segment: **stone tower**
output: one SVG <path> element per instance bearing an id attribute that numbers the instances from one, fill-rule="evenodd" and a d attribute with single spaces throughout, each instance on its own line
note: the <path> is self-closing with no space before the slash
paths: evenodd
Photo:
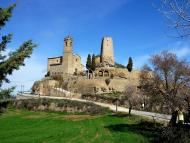
<path id="1" fill-rule="evenodd" d="M 114 66 L 115 62 L 114 61 L 114 57 L 113 46 L 113 42 L 111 37 L 104 37 L 102 41 L 101 49 L 100 62 L 103 63 L 107 64 L 111 66 Z"/>
<path id="2" fill-rule="evenodd" d="M 73 39 L 69 36 L 67 36 L 64 40 L 64 49 L 63 64 L 62 62 L 63 66 L 63 73 L 67 73 L 68 74 L 73 73 L 73 60 L 72 47 Z"/>

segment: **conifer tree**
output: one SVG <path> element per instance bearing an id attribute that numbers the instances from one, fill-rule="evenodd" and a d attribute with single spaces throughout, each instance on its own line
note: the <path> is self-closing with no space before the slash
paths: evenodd
<path id="1" fill-rule="evenodd" d="M 86 67 L 89 71 L 91 68 L 92 62 L 91 55 L 89 53 L 87 59 L 86 63 Z"/>
<path id="2" fill-rule="evenodd" d="M 130 56 L 128 61 L 127 68 L 130 73 L 131 72 L 133 68 L 133 62 L 131 57 Z"/>
<path id="3" fill-rule="evenodd" d="M 96 67 L 95 59 L 95 55 L 93 54 L 92 58 L 92 62 L 91 67 L 92 71 L 95 71 Z"/>
<path id="4" fill-rule="evenodd" d="M 3 54 L 6 50 L 7 48 L 7 44 L 11 42 L 12 38 L 12 34 L 9 34 L 2 37 L 0 41 L 0 99 L 5 99 L 10 96 L 10 95 L 14 88 L 6 89 L 2 89 L 1 87 L 3 82 L 9 82 L 9 80 L 7 78 L 8 75 L 11 75 L 14 70 L 18 70 L 20 66 L 24 66 L 24 61 L 27 57 L 28 59 L 32 53 L 34 47 L 36 47 L 36 45 L 31 41 L 33 40 L 29 40 L 23 43 L 18 49 L 13 52 L 9 53 L 9 55 L 8 56 Z M 0 6 L 0 30 L 4 27 L 7 21 L 11 18 L 13 9 L 15 8 L 16 4 L 14 4 L 6 8 L 1 8 Z"/>

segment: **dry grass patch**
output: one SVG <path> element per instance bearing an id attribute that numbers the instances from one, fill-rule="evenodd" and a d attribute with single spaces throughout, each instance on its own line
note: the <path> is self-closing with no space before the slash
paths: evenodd
<path id="1" fill-rule="evenodd" d="M 27 115 L 29 116 L 25 116 L 22 118 L 27 119 L 38 119 L 46 117 L 42 115 Z"/>
<path id="2" fill-rule="evenodd" d="M 84 115 L 65 115 L 63 119 L 69 120 L 72 121 L 78 121 L 90 119 L 94 119 L 98 117 L 98 116 Z"/>

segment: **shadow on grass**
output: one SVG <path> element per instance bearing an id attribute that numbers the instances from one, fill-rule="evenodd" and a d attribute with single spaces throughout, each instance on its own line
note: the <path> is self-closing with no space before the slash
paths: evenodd
<path id="1" fill-rule="evenodd" d="M 162 124 L 158 123 L 155 123 L 146 121 L 142 121 L 136 124 L 121 124 L 111 125 L 104 127 L 106 128 L 113 132 L 132 132 L 138 134 L 140 134 L 146 137 L 150 138 L 150 140 L 153 140 L 160 136 L 159 135 L 161 131 Z"/>
<path id="2" fill-rule="evenodd" d="M 123 112 L 115 112 L 117 113 L 113 113 L 113 114 L 109 116 L 116 117 L 130 117 L 132 116 L 127 113 Z"/>

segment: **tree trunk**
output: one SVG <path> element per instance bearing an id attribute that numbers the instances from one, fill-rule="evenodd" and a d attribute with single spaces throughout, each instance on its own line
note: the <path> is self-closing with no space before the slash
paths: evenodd
<path id="1" fill-rule="evenodd" d="M 129 109 L 129 115 L 131 115 L 132 106 L 130 106 Z"/>
<path id="2" fill-rule="evenodd" d="M 130 101 L 129 102 L 129 115 L 131 115 L 132 105 Z"/>
<path id="3" fill-rule="evenodd" d="M 118 110 L 118 98 L 116 101 L 116 113 Z"/>

